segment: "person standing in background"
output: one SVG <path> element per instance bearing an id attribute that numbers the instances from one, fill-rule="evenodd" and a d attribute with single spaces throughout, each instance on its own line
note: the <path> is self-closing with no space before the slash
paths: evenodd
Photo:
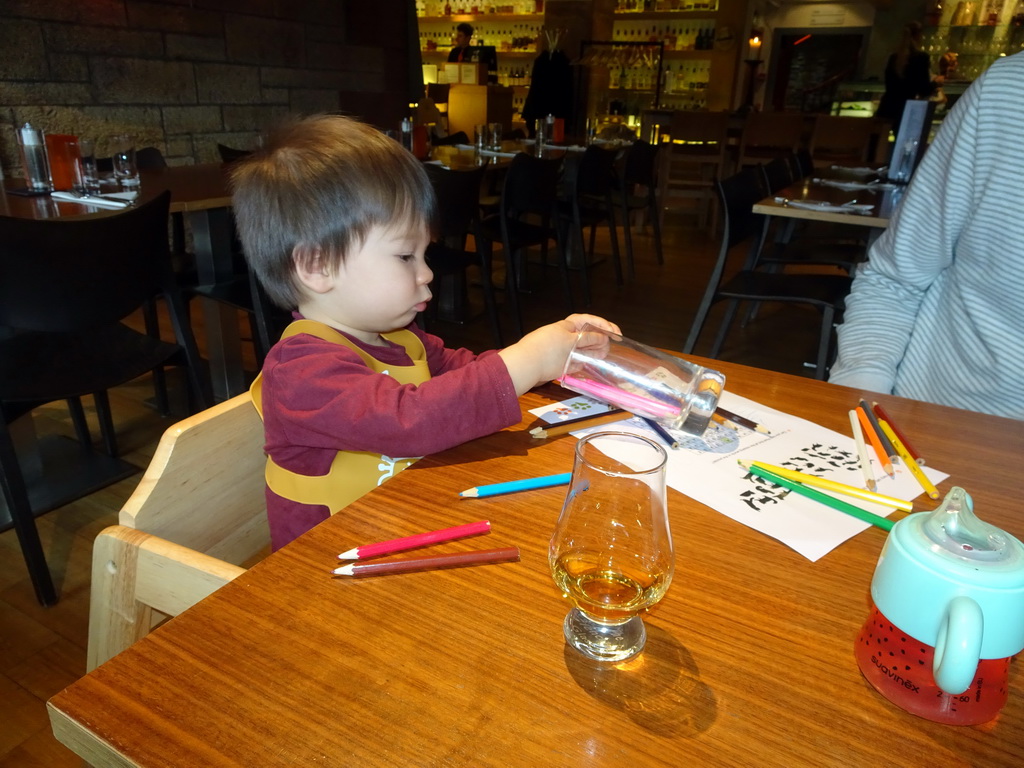
<path id="1" fill-rule="evenodd" d="M 928 98 L 936 91 L 940 82 L 932 79 L 930 68 L 930 57 L 922 48 L 923 33 L 921 24 L 916 21 L 906 23 L 901 41 L 896 51 L 889 57 L 885 71 L 885 91 L 881 99 L 875 116 L 889 121 L 895 134 L 898 129 L 906 103 L 909 99 Z"/>
<path id="2" fill-rule="evenodd" d="M 463 22 L 456 26 L 455 45 L 451 50 L 448 57 L 448 62 L 470 62 L 472 53 L 471 43 L 474 33 L 474 29 L 470 24 Z"/>

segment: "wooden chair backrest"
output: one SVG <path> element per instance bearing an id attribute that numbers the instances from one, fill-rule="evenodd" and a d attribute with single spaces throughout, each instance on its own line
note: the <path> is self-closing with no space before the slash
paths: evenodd
<path id="1" fill-rule="evenodd" d="M 174 425 L 165 432 L 139 485 L 120 511 L 119 524 L 160 537 L 176 544 L 236 565 L 245 565 L 269 548 L 269 530 L 266 518 L 264 434 L 262 422 L 253 405 L 249 393 L 245 393 L 201 412 Z"/>
<path id="2" fill-rule="evenodd" d="M 243 573 L 243 569 L 141 531 L 121 526 L 110 526 L 99 534 L 94 544 L 92 569 L 87 662 L 87 673 L 124 650 L 147 634 L 158 618 L 177 615 Z"/>
<path id="3" fill-rule="evenodd" d="M 805 119 L 803 113 L 779 112 L 752 112 L 747 116 L 740 142 L 740 166 L 758 163 L 776 156 L 784 156 L 797 151 L 802 144 Z"/>
<path id="4" fill-rule="evenodd" d="M 678 155 L 691 155 L 717 159 L 724 158 L 728 143 L 728 134 L 730 115 L 726 112 L 675 111 L 671 117 L 670 130 L 670 154 Z"/>
<path id="5" fill-rule="evenodd" d="M 824 158 L 833 158 L 855 163 L 871 162 L 875 159 L 873 153 L 888 125 L 882 121 L 871 118 L 827 115 L 819 115 L 815 120 L 815 124 L 811 139 L 810 150 L 815 159 Z"/>

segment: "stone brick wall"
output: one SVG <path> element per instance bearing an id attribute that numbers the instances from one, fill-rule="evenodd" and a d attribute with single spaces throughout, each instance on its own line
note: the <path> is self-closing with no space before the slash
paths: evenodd
<path id="1" fill-rule="evenodd" d="M 0 0 L 0 163 L 8 177 L 22 175 L 14 128 L 28 121 L 51 132 L 93 137 L 102 155 L 106 138 L 119 133 L 133 133 L 137 146 L 159 147 L 171 165 L 218 160 L 217 143 L 249 149 L 259 132 L 285 113 L 343 112 L 357 115 L 381 127 L 396 127 L 409 104 L 410 42 L 406 17 L 411 0 Z"/>

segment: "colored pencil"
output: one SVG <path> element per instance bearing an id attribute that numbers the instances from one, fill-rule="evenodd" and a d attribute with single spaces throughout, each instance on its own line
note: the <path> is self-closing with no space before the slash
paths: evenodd
<path id="1" fill-rule="evenodd" d="M 937 489 L 925 475 L 918 464 L 886 421 L 882 420 L 880 423 L 881 428 L 886 432 L 889 438 L 894 444 L 904 463 L 927 494 L 932 499 L 937 499 L 941 496 Z"/>
<path id="2" fill-rule="evenodd" d="M 461 538 L 489 533 L 491 529 L 490 522 L 485 520 L 440 530 L 422 533 L 354 548 L 338 555 L 338 559 L 349 560 L 366 559 L 396 552 Z"/>
<path id="3" fill-rule="evenodd" d="M 904 433 L 893 420 L 881 405 L 876 402 L 872 402 L 872 407 L 879 420 L 885 420 L 907 451 L 915 460 L 920 465 L 924 465 L 926 462 L 914 448 Z"/>
<path id="4" fill-rule="evenodd" d="M 716 411 L 712 415 L 712 420 L 719 425 L 738 432 L 739 427 Z"/>
<path id="5" fill-rule="evenodd" d="M 902 499 L 877 493 L 829 479 L 757 461 L 749 461 L 739 460 L 740 465 L 746 468 L 753 466 L 761 467 L 781 477 L 810 486 L 819 488 L 843 495 L 890 506 L 908 512 L 913 511 L 913 504 Z"/>
<path id="6" fill-rule="evenodd" d="M 874 413 L 865 400 L 861 399 L 859 402 L 859 406 L 863 411 L 872 427 L 878 436 L 883 448 L 892 463 L 900 457 L 891 441 L 885 433 L 881 429 L 877 419 Z"/>
<path id="7" fill-rule="evenodd" d="M 667 445 L 674 450 L 679 448 L 679 443 L 670 433 L 655 420 L 645 417 L 641 417 L 643 420 L 659 437 Z"/>
<path id="8" fill-rule="evenodd" d="M 662 402 L 638 393 L 631 392 L 615 386 L 588 379 L 581 379 L 571 376 L 563 376 L 560 381 L 564 386 L 620 407 L 625 408 L 655 417 L 677 417 L 679 413 L 679 407 Z"/>
<path id="9" fill-rule="evenodd" d="M 459 497 L 474 498 L 480 498 L 503 494 L 568 484 L 571 480 L 571 473 L 563 473 L 553 475 L 537 477 L 479 486 L 468 489 L 459 493 Z"/>
<path id="10" fill-rule="evenodd" d="M 749 419 L 733 413 L 718 406 L 715 411 L 728 421 L 751 430 L 770 435 L 770 431 L 765 427 Z"/>
<path id="11" fill-rule="evenodd" d="M 887 531 L 892 529 L 894 522 L 824 493 L 798 483 L 788 480 L 756 466 L 751 466 L 747 471 L 781 487 L 786 488 L 799 494 Z"/>
<path id="12" fill-rule="evenodd" d="M 862 427 L 864 434 L 872 446 L 879 460 L 884 471 L 891 477 L 895 478 L 895 473 L 888 455 L 881 443 L 879 435 L 872 426 L 862 408 L 858 406 L 856 409 L 857 415 Z"/>
<path id="13" fill-rule="evenodd" d="M 361 564 L 351 563 L 332 570 L 332 574 L 344 576 L 363 577 L 467 566 L 518 561 L 520 557 L 519 550 L 516 546 L 498 549 L 473 551 Z"/>
<path id="14" fill-rule="evenodd" d="M 600 414 L 574 419 L 533 428 L 530 432 L 531 436 L 539 439 L 560 436 L 576 430 L 584 429 L 631 418 L 633 414 L 620 408 Z"/>
<path id="15" fill-rule="evenodd" d="M 850 409 L 849 414 L 851 428 L 856 445 L 861 469 L 865 479 L 865 483 L 869 490 L 873 491 L 877 490 L 877 484 L 871 467 L 862 429 L 857 413 L 855 409 Z"/>

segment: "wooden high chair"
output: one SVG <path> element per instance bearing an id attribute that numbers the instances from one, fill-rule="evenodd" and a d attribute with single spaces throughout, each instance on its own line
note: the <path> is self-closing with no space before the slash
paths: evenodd
<path id="1" fill-rule="evenodd" d="M 118 525 L 103 530 L 94 544 L 87 661 L 89 671 L 136 642 L 167 616 L 176 615 L 238 575 L 269 552 L 269 530 L 266 518 L 264 470 L 265 466 L 263 425 L 247 392 L 180 422 L 166 430 L 138 487 L 120 512 Z"/>

